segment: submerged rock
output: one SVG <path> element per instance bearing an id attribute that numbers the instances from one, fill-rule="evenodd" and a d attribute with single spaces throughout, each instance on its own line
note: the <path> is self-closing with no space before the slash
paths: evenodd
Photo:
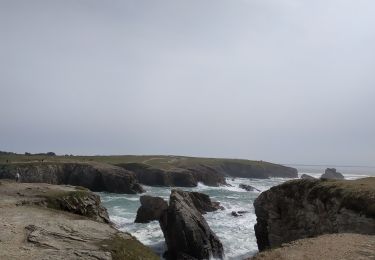
<path id="1" fill-rule="evenodd" d="M 220 241 L 213 231 L 210 228 L 200 212 L 196 207 L 193 198 L 196 197 L 188 192 L 178 190 L 172 190 L 168 209 L 162 216 L 160 220 L 160 225 L 162 229 L 168 248 L 166 255 L 167 259 L 209 259 L 210 257 L 219 258 L 223 258 L 223 247 Z"/>
<path id="2" fill-rule="evenodd" d="M 312 180 L 317 179 L 307 174 L 302 174 L 300 178 L 303 179 L 310 179 Z"/>
<path id="3" fill-rule="evenodd" d="M 261 193 L 254 203 L 255 211 L 257 218 L 257 222 L 254 228 L 257 240 L 258 247 L 260 251 L 299 239 L 309 237 L 314 237 L 322 234 L 331 233 L 354 233 L 375 235 L 375 177 L 351 181 L 339 180 L 309 180 L 307 179 L 290 181 L 280 185 L 273 187 L 269 190 Z"/>
<path id="4" fill-rule="evenodd" d="M 163 199 L 159 197 L 154 197 L 146 195 L 140 197 L 140 201 L 141 205 L 138 210 L 137 213 L 136 220 L 135 218 L 135 223 L 147 223 L 151 221 L 158 220 L 159 220 L 161 216 L 168 207 L 168 203 Z"/>
<path id="5" fill-rule="evenodd" d="M 248 211 L 233 211 L 232 210 L 231 215 L 235 217 L 243 216 L 243 214 L 248 213 L 250 212 Z"/>
<path id="6" fill-rule="evenodd" d="M 244 184 L 239 184 L 239 188 L 243 189 L 247 191 L 256 191 L 261 192 L 260 190 L 250 185 Z"/>
<path id="7" fill-rule="evenodd" d="M 324 171 L 326 172 L 321 176 L 321 179 L 345 179 L 343 175 L 339 172 L 337 172 L 335 168 L 328 168 Z"/>

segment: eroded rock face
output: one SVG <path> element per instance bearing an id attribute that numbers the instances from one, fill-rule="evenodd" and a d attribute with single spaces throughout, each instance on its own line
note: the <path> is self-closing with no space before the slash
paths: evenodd
<path id="1" fill-rule="evenodd" d="M 339 172 L 337 172 L 335 168 L 328 168 L 324 171 L 326 172 L 321 176 L 321 179 L 345 179 L 343 175 Z"/>
<path id="2" fill-rule="evenodd" d="M 199 166 L 191 168 L 177 168 L 166 170 L 154 168 L 150 166 L 140 163 L 126 163 L 117 165 L 121 167 L 130 171 L 134 172 L 138 181 L 143 184 L 151 186 L 183 187 L 196 187 L 199 181 L 209 186 L 217 186 L 226 184 L 225 178 L 223 175 L 212 168 L 204 166 Z"/>
<path id="3" fill-rule="evenodd" d="M 200 212 L 196 207 L 191 195 L 187 192 L 179 190 L 172 190 L 170 197 L 170 203 L 167 211 L 161 216 L 160 223 L 168 248 L 166 256 L 169 259 L 209 259 L 210 257 L 221 258 L 223 257 L 223 247 L 220 241 L 213 231 L 210 228 Z"/>
<path id="4" fill-rule="evenodd" d="M 147 223 L 151 221 L 158 220 L 159 220 L 162 214 L 166 211 L 168 207 L 168 203 L 163 199 L 159 197 L 154 197 L 146 195 L 140 197 L 141 206 L 140 207 L 137 212 L 137 217 L 136 215 L 135 223 Z"/>
<path id="5" fill-rule="evenodd" d="M 375 178 L 365 178 L 353 181 L 337 180 L 298 180 L 292 181 L 273 187 L 269 190 L 261 194 L 254 202 L 255 212 L 257 216 L 257 222 L 254 228 L 257 240 L 259 250 L 263 250 L 271 247 L 276 247 L 294 240 L 309 237 L 314 237 L 322 234 L 331 233 L 354 233 L 375 235 Z"/>
<path id="6" fill-rule="evenodd" d="M 294 178 L 298 178 L 298 173 L 297 169 L 281 165 L 263 162 L 256 164 L 251 165 L 249 164 L 237 162 L 225 162 L 215 168 L 226 176 L 245 178 L 253 178 L 266 179 L 271 177 Z"/>
<path id="7" fill-rule="evenodd" d="M 137 180 L 135 174 L 122 168 L 106 164 L 94 163 L 51 163 L 25 164 L 16 164 L 0 165 L 0 179 L 5 178 L 14 179 L 18 171 L 21 177 L 21 182 L 59 184 L 66 184 L 85 187 L 93 191 L 104 191 L 116 193 L 124 193 L 133 194 L 143 192 L 143 189 Z"/>

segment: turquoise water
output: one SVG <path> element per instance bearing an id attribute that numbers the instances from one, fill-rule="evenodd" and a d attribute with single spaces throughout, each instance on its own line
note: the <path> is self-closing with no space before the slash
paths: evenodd
<path id="1" fill-rule="evenodd" d="M 268 190 L 271 187 L 291 179 L 279 178 L 275 178 L 263 180 L 257 179 L 247 179 L 237 178 L 234 180 L 228 178 L 227 181 L 233 187 L 211 187 L 200 184 L 194 188 L 180 188 L 189 191 L 195 191 L 202 192 L 209 195 L 212 200 L 219 201 L 225 210 L 208 213 L 204 216 L 212 230 L 217 234 L 223 244 L 226 259 L 242 259 L 251 256 L 257 252 L 257 247 L 255 235 L 253 227 L 256 222 L 256 217 L 254 211 L 253 202 L 260 193 L 258 192 L 248 192 L 238 188 L 238 184 L 242 183 L 251 185 L 262 191 Z M 140 194 L 135 195 L 119 194 L 99 193 L 103 203 L 107 208 L 111 219 L 117 226 L 120 230 L 128 232 L 138 238 L 141 242 L 150 247 L 161 256 L 166 249 L 162 232 L 157 221 L 146 224 L 133 223 L 135 219 L 137 210 L 140 205 L 139 200 Z M 144 186 L 147 195 L 158 196 L 168 200 L 171 188 L 165 187 L 156 187 Z M 232 217 L 231 211 L 245 210 L 250 212 L 240 217 Z M 354 179 L 367 176 L 366 175 L 344 174 L 347 179 Z M 321 173 L 304 172 L 315 177 L 320 177 Z"/>

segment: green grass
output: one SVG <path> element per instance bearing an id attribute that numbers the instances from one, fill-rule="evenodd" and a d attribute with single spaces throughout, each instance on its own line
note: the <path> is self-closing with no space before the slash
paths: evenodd
<path id="1" fill-rule="evenodd" d="M 99 162 L 113 165 L 127 163 L 142 163 L 156 168 L 165 169 L 193 167 L 200 164 L 211 166 L 218 166 L 224 163 L 237 163 L 259 167 L 271 167 L 277 165 L 268 162 L 251 160 L 237 159 L 212 158 L 196 157 L 175 156 L 155 155 L 143 155 L 139 156 L 133 155 L 98 156 L 55 156 L 33 155 L 28 156 L 26 155 L 0 155 L 0 164 L 32 164 L 39 165 L 43 163 L 75 163 L 79 162 L 82 163 Z"/>

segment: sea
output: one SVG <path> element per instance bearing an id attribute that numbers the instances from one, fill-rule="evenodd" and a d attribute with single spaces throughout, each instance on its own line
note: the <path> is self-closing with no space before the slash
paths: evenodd
<path id="1" fill-rule="evenodd" d="M 258 252 L 254 229 L 256 218 L 253 205 L 254 200 L 259 196 L 260 192 L 249 192 L 237 187 L 241 183 L 250 185 L 258 189 L 262 192 L 291 179 L 287 178 L 256 179 L 232 178 L 227 178 L 227 182 L 231 186 L 212 187 L 199 183 L 197 187 L 191 188 L 179 188 L 188 191 L 195 191 L 204 193 L 210 196 L 212 200 L 217 201 L 226 209 L 207 213 L 204 216 L 211 229 L 216 233 L 224 247 L 225 259 L 230 260 L 234 259 L 238 260 L 248 258 Z M 139 199 L 141 195 L 148 195 L 161 197 L 168 200 L 172 188 L 166 187 L 159 187 L 143 186 L 147 193 L 132 195 L 126 194 L 98 193 L 104 205 L 108 210 L 110 218 L 120 230 L 130 233 L 147 246 L 156 252 L 161 258 L 166 249 L 164 238 L 158 222 L 156 221 L 146 224 L 134 223 L 137 210 L 140 205 Z M 343 173 L 346 179 L 351 180 L 371 176 L 375 176 L 375 168 L 369 167 L 357 167 L 349 166 L 347 167 L 336 167 L 339 172 Z M 293 166 L 298 169 L 299 175 L 306 174 L 319 178 L 324 171 L 325 168 L 321 166 L 299 166 Z M 238 217 L 231 216 L 232 211 L 249 211 Z"/>

